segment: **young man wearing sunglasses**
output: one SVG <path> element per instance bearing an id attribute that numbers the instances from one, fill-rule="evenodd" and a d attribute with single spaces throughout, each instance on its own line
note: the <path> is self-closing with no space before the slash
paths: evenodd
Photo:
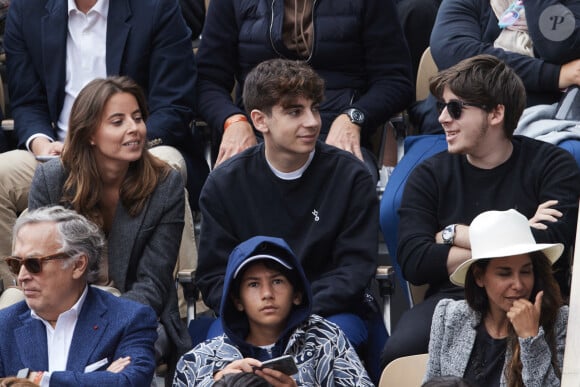
<path id="1" fill-rule="evenodd" d="M 154 343 L 157 337 L 157 319 L 152 307 L 113 295 L 87 285 L 102 269 L 100 261 L 105 245 L 104 237 L 98 227 L 74 211 L 55 206 L 31 211 L 18 219 L 14 228 L 14 246 L 12 256 L 3 258 L 17 277 L 26 299 L 0 311 L 0 377 L 17 376 L 26 378 L 41 386 L 57 385 L 108 386 L 151 385 L 155 366 Z"/>
<path id="2" fill-rule="evenodd" d="M 537 243 L 562 243 L 569 248 L 575 237 L 578 199 L 580 195 L 580 172 L 574 159 L 568 152 L 551 144 L 513 134 L 525 105 L 526 94 L 522 81 L 511 68 L 494 56 L 478 55 L 441 72 L 431 80 L 430 91 L 438 99 L 439 121 L 444 129 L 448 151 L 434 155 L 417 166 L 408 179 L 399 211 L 400 218 L 397 257 L 406 280 L 416 285 L 428 284 L 429 288 L 424 301 L 414 306 L 402 316 L 387 343 L 382 360 L 383 365 L 401 356 L 427 352 L 432 315 L 437 302 L 443 298 L 464 298 L 464 290 L 451 284 L 448 277 L 459 265 L 470 257 L 469 224 L 482 211 L 516 209 L 527 217 Z M 569 261 L 565 253 L 555 268 L 557 278 L 565 294 L 568 290 Z"/>

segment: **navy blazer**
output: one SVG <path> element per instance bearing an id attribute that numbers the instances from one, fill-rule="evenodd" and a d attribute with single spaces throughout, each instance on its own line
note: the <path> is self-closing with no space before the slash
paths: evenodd
<path id="1" fill-rule="evenodd" d="M 68 356 L 66 371 L 56 371 L 51 373 L 51 385 L 67 386 L 147 386 L 151 384 L 155 368 L 154 343 L 157 337 L 156 329 L 157 325 L 154 311 L 149 307 L 133 301 L 117 297 L 101 290 L 90 287 L 76 324 Z M 48 357 L 46 327 L 41 321 L 31 317 L 31 312 L 25 300 L 0 311 L 0 377 L 15 375 L 21 368 L 28 368 L 32 371 L 48 371 Z M 131 356 L 131 362 L 121 373 L 113 373 L 105 371 L 112 362 L 123 356 Z M 85 367 L 94 364 L 106 358 L 108 362 L 93 372 L 85 373 Z"/>
<path id="2" fill-rule="evenodd" d="M 120 200 L 116 210 L 112 228 L 108 236 L 108 259 L 109 277 L 123 294 L 122 296 L 151 306 L 156 312 L 176 347 L 176 354 L 180 356 L 192 347 L 186 327 L 180 319 L 177 301 L 177 295 L 173 273 L 179 250 L 184 222 L 184 195 L 183 184 L 180 174 L 172 169 L 169 176 L 158 184 L 143 210 L 136 217 L 131 217 Z M 48 205 L 61 204 L 63 186 L 68 175 L 58 158 L 38 165 L 35 172 L 29 195 L 29 210 Z"/>
<path id="3" fill-rule="evenodd" d="M 196 72 L 189 31 L 184 22 L 177 0 L 110 0 L 107 24 L 106 51 L 106 66 L 108 75 L 126 75 L 131 77 L 145 90 L 151 115 L 147 121 L 148 139 L 161 139 L 163 144 L 183 148 L 191 139 L 189 125 L 193 118 L 193 112 Z M 12 0 L 7 18 L 4 42 L 7 55 L 7 73 L 11 107 L 19 143 L 22 148 L 30 136 L 39 132 L 56 139 L 54 128 L 64 104 L 66 74 L 67 0 Z"/>

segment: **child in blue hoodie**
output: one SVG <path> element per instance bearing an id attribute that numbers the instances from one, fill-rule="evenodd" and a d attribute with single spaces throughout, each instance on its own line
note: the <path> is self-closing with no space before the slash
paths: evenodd
<path id="1" fill-rule="evenodd" d="M 245 372 L 254 372 L 274 386 L 373 386 L 355 351 L 340 329 L 334 324 L 317 315 L 311 314 L 312 294 L 303 270 L 293 252 L 283 239 L 257 236 L 239 244 L 232 252 L 228 261 L 220 310 L 224 334 L 200 344 L 181 358 L 178 364 L 173 386 L 210 386 L 228 373 Z M 299 372 L 291 377 L 273 369 L 258 369 L 262 362 L 285 354 L 293 356 Z"/>

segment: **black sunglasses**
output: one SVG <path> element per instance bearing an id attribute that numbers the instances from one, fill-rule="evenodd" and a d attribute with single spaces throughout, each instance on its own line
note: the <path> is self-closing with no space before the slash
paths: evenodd
<path id="1" fill-rule="evenodd" d="M 42 270 L 42 266 L 43 262 L 53 260 L 70 258 L 71 254 L 62 252 L 51 255 L 42 257 L 32 258 L 23 258 L 15 256 L 8 256 L 3 259 L 7 264 L 11 272 L 18 275 L 23 264 L 27 271 L 32 274 L 39 274 Z"/>
<path id="2" fill-rule="evenodd" d="M 484 110 L 488 110 L 486 105 L 482 105 L 464 102 L 462 101 L 453 99 L 446 103 L 442 101 L 437 101 L 436 105 L 439 116 L 446 107 L 449 114 L 455 121 L 461 117 L 462 111 L 465 106 L 471 106 L 479 108 Z"/>

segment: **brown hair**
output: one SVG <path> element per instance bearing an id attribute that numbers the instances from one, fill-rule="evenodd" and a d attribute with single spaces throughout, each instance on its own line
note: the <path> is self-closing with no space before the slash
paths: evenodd
<path id="1" fill-rule="evenodd" d="M 557 360 L 556 339 L 554 329 L 559 309 L 563 305 L 563 301 L 558 284 L 554 277 L 551 262 L 541 251 L 529 253 L 532 262 L 534 278 L 534 286 L 529 300 L 534 303 L 537 292 L 544 290 L 540 319 L 539 323 L 543 328 L 548 345 L 550 349 L 552 366 L 557 375 L 561 376 Z M 465 283 L 465 298 L 470 307 L 481 314 L 483 320 L 489 309 L 489 301 L 485 289 L 476 285 L 475 276 L 479 273 L 484 273 L 491 259 L 484 259 L 474 262 L 467 272 Z M 511 350 L 512 356 L 505 370 L 507 385 L 511 387 L 523 387 L 522 372 L 522 364 L 520 356 L 520 347 L 518 338 L 510 323 L 507 345 Z"/>
<path id="2" fill-rule="evenodd" d="M 525 88 L 521 79 L 512 69 L 499 59 L 491 55 L 478 55 L 464 60 L 453 66 L 440 72 L 430 79 L 430 91 L 440 101 L 446 86 L 455 94 L 466 102 L 478 105 L 485 105 L 488 111 L 492 111 L 498 105 L 504 105 L 504 132 L 507 138 L 511 139 L 526 103 L 526 95 Z"/>
<path id="3" fill-rule="evenodd" d="M 317 103 L 322 102 L 324 95 L 324 80 L 305 62 L 282 59 L 271 59 L 258 64 L 247 76 L 244 83 L 243 96 L 244 105 L 248 114 L 254 109 L 258 109 L 269 115 L 273 106 L 280 104 L 284 106 L 290 104 L 299 97 L 303 97 Z"/>
<path id="4" fill-rule="evenodd" d="M 24 378 L 12 377 L 3 377 L 5 378 L 0 378 L 0 387 L 37 387 L 37 384 L 36 384 L 29 380 Z"/>
<path id="5" fill-rule="evenodd" d="M 102 227 L 103 221 L 99 205 L 102 195 L 102 184 L 93 149 L 90 143 L 90 138 L 100 126 L 105 106 L 113 95 L 120 93 L 128 93 L 134 96 L 139 106 L 143 119 L 147 120 L 148 114 L 146 100 L 141 88 L 131 79 L 125 76 L 117 76 L 104 79 L 96 79 L 88 83 L 80 92 L 73 104 L 70 116 L 69 126 L 62 156 L 62 162 L 65 168 L 69 173 L 64 185 L 61 203 L 71 205 L 73 209 L 82 214 Z M 120 200 L 131 216 L 136 216 L 143 208 L 147 200 L 159 183 L 168 175 L 170 168 L 167 164 L 152 155 L 145 148 L 141 158 L 131 163 L 120 189 Z"/>

